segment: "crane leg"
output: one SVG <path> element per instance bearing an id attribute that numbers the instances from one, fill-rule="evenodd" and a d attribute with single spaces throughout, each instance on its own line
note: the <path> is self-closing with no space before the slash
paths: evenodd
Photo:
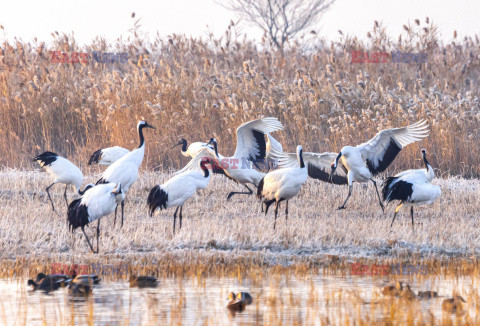
<path id="1" fill-rule="evenodd" d="M 274 231 L 276 227 L 276 221 L 278 213 L 278 209 L 280 205 L 280 201 L 278 201 L 276 202 L 275 213 L 274 227 Z"/>
<path id="2" fill-rule="evenodd" d="M 392 227 L 396 216 L 398 212 L 401 208 L 403 206 L 403 202 L 401 203 L 396 207 L 395 211 L 391 225 L 391 227 Z"/>
<path id="3" fill-rule="evenodd" d="M 67 190 L 68 185 L 67 184 L 65 186 L 64 195 L 65 201 L 68 208 Z"/>
<path id="4" fill-rule="evenodd" d="M 338 207 L 339 210 L 344 209 L 345 209 L 345 206 L 347 202 L 351 195 L 353 186 L 351 185 L 349 185 L 349 188 L 347 197 L 342 205 L 343 206 Z"/>
<path id="5" fill-rule="evenodd" d="M 288 199 L 286 202 L 286 206 L 285 211 L 286 217 L 285 221 L 287 224 L 288 216 Z"/>
<path id="6" fill-rule="evenodd" d="M 84 226 L 81 227 L 83 233 L 90 248 L 93 253 L 95 253 L 95 252 L 86 233 L 84 229 Z"/>
<path id="7" fill-rule="evenodd" d="M 96 253 L 100 252 L 99 251 L 99 241 L 100 225 L 100 219 L 98 219 L 97 230 L 97 249 Z"/>
<path id="8" fill-rule="evenodd" d="M 50 195 L 49 190 L 55 183 L 53 183 L 47 187 L 46 186 L 46 190 L 47 194 L 52 206 L 52 210 L 55 212 L 56 212 L 55 210 L 53 201 Z"/>
<path id="9" fill-rule="evenodd" d="M 227 201 L 235 194 L 244 194 L 249 195 L 253 194 L 253 191 L 246 185 L 243 186 L 249 191 L 247 192 L 230 192 L 227 197 Z"/>
<path id="10" fill-rule="evenodd" d="M 121 203 L 121 228 L 123 227 L 124 215 L 124 204 L 125 206 L 124 199 Z"/>
<path id="11" fill-rule="evenodd" d="M 114 221 L 114 225 L 115 227 L 117 214 L 118 205 L 117 205 L 115 209 Z"/>
<path id="12" fill-rule="evenodd" d="M 184 206 L 180 207 L 179 218 L 179 223 L 180 221 L 179 225 L 179 229 L 181 229 L 182 225 L 182 215 L 183 207 Z"/>
<path id="13" fill-rule="evenodd" d="M 264 211 L 263 204 L 262 200 L 260 200 L 261 204 L 261 213 L 265 212 Z M 256 186 L 257 191 L 258 190 L 258 186 Z"/>
<path id="14" fill-rule="evenodd" d="M 375 181 L 372 179 L 370 179 L 373 183 L 375 187 L 379 202 L 381 209 L 382 207 L 382 212 L 385 212 L 385 208 L 382 202 L 378 189 L 376 181 Z"/>
<path id="15" fill-rule="evenodd" d="M 412 230 L 414 230 L 414 213 L 413 206 L 411 206 L 411 216 L 412 226 Z"/>
<path id="16" fill-rule="evenodd" d="M 176 221 L 177 213 L 179 209 L 179 206 L 177 206 L 177 207 L 174 214 L 173 225 L 173 234 L 175 234 L 175 225 Z"/>

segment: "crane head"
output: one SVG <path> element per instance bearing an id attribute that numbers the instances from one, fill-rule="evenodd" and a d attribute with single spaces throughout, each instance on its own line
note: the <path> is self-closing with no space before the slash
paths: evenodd
<path id="1" fill-rule="evenodd" d="M 180 138 L 180 139 L 176 144 L 171 147 L 171 149 L 172 149 L 180 145 L 184 146 L 182 145 L 185 145 L 186 147 L 187 142 L 184 138 Z"/>
<path id="2" fill-rule="evenodd" d="M 121 184 L 117 184 L 113 190 L 112 191 L 113 194 L 117 195 L 122 194 Z"/>
<path id="3" fill-rule="evenodd" d="M 142 128 L 149 128 L 156 129 L 156 128 L 149 124 L 147 123 L 149 122 L 144 121 L 140 121 L 137 126 L 137 129 Z"/>

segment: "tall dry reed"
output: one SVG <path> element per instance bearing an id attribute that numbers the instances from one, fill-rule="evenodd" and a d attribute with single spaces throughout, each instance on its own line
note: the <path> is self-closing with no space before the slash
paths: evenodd
<path id="1" fill-rule="evenodd" d="M 31 168 L 30 158 L 41 151 L 50 150 L 66 156 L 83 166 L 91 153 L 98 148 L 114 145 L 132 148 L 137 144 L 135 125 L 142 116 L 159 129 L 147 135 L 146 168 L 180 168 L 185 162 L 177 152 L 168 151 L 181 135 L 191 141 L 205 140 L 215 135 L 219 141 L 220 153 L 233 154 L 236 128 L 243 122 L 263 116 L 277 116 L 285 125 L 285 130 L 275 135 L 291 152 L 296 144 L 302 144 L 307 151 L 338 151 L 344 144 L 356 144 L 367 140 L 383 128 L 400 126 L 426 118 L 431 126 L 431 136 L 418 145 L 409 146 L 395 162 L 395 168 L 409 168 L 419 165 L 417 149 L 421 146 L 429 149 L 432 163 L 444 175 L 478 176 L 480 163 L 479 140 L 479 117 L 478 76 L 480 50 L 478 37 L 452 41 L 446 45 L 439 41 L 437 29 L 428 19 L 424 22 L 416 21 L 412 26 L 404 26 L 405 31 L 397 40 L 391 39 L 382 25 L 376 22 L 366 41 L 342 35 L 340 41 L 328 43 L 318 38 L 311 39 L 307 44 L 293 44 L 282 58 L 269 50 L 268 43 L 255 44 L 241 37 L 233 23 L 221 38 L 196 39 L 178 35 L 146 41 L 136 26 L 131 38 L 108 44 L 103 39 L 95 39 L 89 46 L 79 47 L 73 37 L 54 33 L 52 44 L 38 43 L 4 43 L 0 49 L 0 137 L 5 140 L 0 144 L 0 166 Z M 52 51 L 81 52 L 98 51 L 129 53 L 128 63 L 100 64 L 94 61 L 84 64 L 55 64 L 51 62 Z M 428 64 L 405 63 L 351 64 L 351 51 L 376 52 L 428 52 Z"/>

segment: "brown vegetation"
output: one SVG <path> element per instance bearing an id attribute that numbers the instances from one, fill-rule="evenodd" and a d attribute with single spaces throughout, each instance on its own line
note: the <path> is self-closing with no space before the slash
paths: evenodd
<path id="1" fill-rule="evenodd" d="M 478 69 L 480 60 L 479 39 L 455 40 L 448 44 L 438 42 L 436 27 L 428 22 L 405 27 L 405 33 L 396 40 L 390 39 L 381 24 L 376 23 L 366 42 L 349 36 L 342 36 L 341 41 L 328 44 L 313 35 L 308 47 L 292 43 L 283 58 L 270 51 L 268 44 L 256 44 L 240 39 L 233 23 L 221 39 L 193 39 L 177 35 L 147 43 L 136 29 L 132 39 L 109 45 L 99 38 L 84 48 L 80 48 L 73 38 L 55 33 L 52 47 L 42 43 L 5 43 L 0 49 L 0 137 L 4 140 L 0 146 L 0 166 L 31 168 L 30 158 L 43 150 L 53 150 L 84 166 L 90 154 L 98 148 L 113 145 L 133 148 L 137 142 L 135 131 L 136 122 L 143 116 L 159 130 L 147 136 L 146 168 L 179 168 L 186 162 L 178 153 L 167 150 L 181 135 L 190 140 L 207 140 L 213 133 L 219 141 L 220 153 L 232 154 L 236 127 L 246 121 L 263 116 L 277 116 L 285 125 L 285 131 L 276 134 L 286 149 L 292 151 L 297 144 L 303 144 L 306 151 L 337 151 L 344 145 L 366 141 L 383 128 L 405 125 L 426 117 L 431 125 L 432 135 L 420 144 L 409 146 L 394 163 L 396 168 L 411 168 L 416 166 L 418 146 L 427 147 L 432 156 L 432 164 L 440 169 L 440 175 L 460 174 L 467 177 L 479 175 L 480 155 L 478 147 L 479 129 Z M 93 61 L 86 64 L 51 64 L 51 51 L 82 52 L 95 51 L 128 52 L 131 60 L 123 64 L 100 64 Z M 403 63 L 351 64 L 351 51 L 378 52 L 428 52 L 428 64 Z"/>

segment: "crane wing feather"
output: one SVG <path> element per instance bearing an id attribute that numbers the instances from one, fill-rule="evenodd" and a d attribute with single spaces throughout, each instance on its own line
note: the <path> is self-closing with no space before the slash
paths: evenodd
<path id="1" fill-rule="evenodd" d="M 403 147 L 420 140 L 428 136 L 429 132 L 427 121 L 421 120 L 416 123 L 405 127 L 388 129 L 380 131 L 376 136 L 367 142 L 356 147 L 360 152 L 370 172 L 374 175 L 384 171 L 391 164 Z"/>
<path id="2" fill-rule="evenodd" d="M 251 121 L 244 124 L 237 128 L 236 135 L 237 133 L 237 144 L 234 156 L 236 158 L 247 158 L 252 161 L 261 161 L 265 159 L 266 151 L 266 147 L 265 134 L 284 129 L 282 124 L 276 117 L 268 117 Z"/>
<path id="3" fill-rule="evenodd" d="M 176 172 L 174 173 L 176 174 L 180 174 L 187 171 L 199 171 L 201 170 L 200 163 L 202 159 L 207 158 L 213 162 L 218 162 L 216 159 L 215 152 L 212 148 L 208 147 L 205 147 L 197 153 L 183 168 Z M 214 164 L 215 166 L 215 163 L 211 163 Z"/>
<path id="4" fill-rule="evenodd" d="M 330 177 L 331 166 L 338 154 L 329 152 L 321 153 L 303 152 L 303 158 L 308 170 L 308 175 L 312 178 L 326 182 L 330 182 L 329 175 Z M 279 166 L 283 168 L 300 167 L 296 153 L 286 153 L 273 150 L 271 152 L 272 158 L 277 159 Z M 340 161 L 332 179 L 332 183 L 339 185 L 348 184 L 347 174 L 348 172 Z"/>

